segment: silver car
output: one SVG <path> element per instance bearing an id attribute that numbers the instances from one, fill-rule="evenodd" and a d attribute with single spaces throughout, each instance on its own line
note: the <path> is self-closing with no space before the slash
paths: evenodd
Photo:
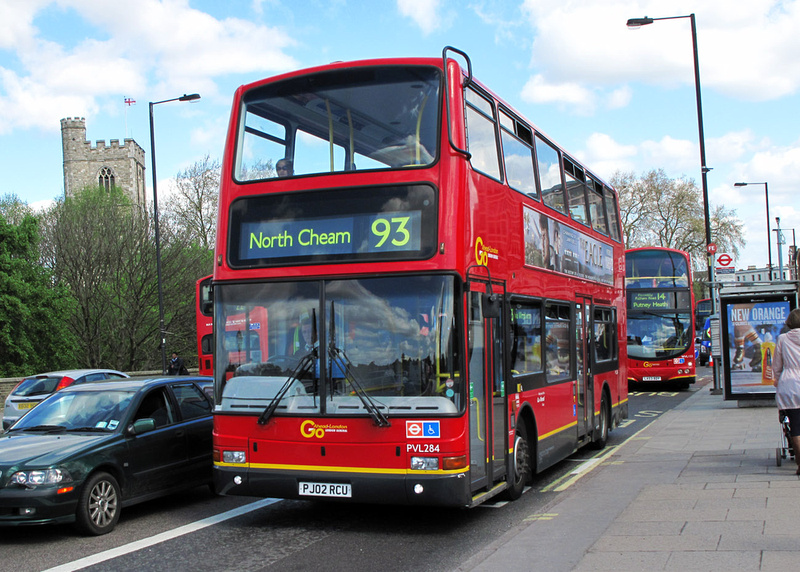
<path id="1" fill-rule="evenodd" d="M 125 378 L 130 377 L 122 372 L 109 369 L 77 369 L 45 373 L 26 377 L 6 397 L 3 415 L 3 429 L 5 430 L 41 401 L 53 393 L 68 386 L 86 382 Z"/>

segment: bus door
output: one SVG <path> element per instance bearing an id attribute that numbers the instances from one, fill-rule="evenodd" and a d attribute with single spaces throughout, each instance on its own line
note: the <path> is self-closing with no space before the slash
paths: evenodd
<path id="1" fill-rule="evenodd" d="M 502 313 L 502 295 L 496 293 L 489 299 L 487 284 L 472 281 L 467 302 L 468 323 L 470 467 L 471 490 L 490 488 L 492 484 L 505 479 L 507 449 L 505 391 L 503 359 Z"/>
<path id="2" fill-rule="evenodd" d="M 591 322 L 592 312 L 592 299 L 578 294 L 576 306 L 576 334 L 577 384 L 575 392 L 576 408 L 576 416 L 579 440 L 588 437 L 593 429 L 594 409 L 594 390 L 593 375 L 591 369 L 591 355 L 593 340 L 593 335 Z"/>

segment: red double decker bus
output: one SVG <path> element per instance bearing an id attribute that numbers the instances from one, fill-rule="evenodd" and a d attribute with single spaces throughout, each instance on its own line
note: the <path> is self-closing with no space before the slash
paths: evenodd
<path id="1" fill-rule="evenodd" d="M 198 361 L 199 375 L 204 375 L 209 376 L 213 375 L 213 303 L 211 291 L 211 284 L 213 275 L 199 279 L 196 283 L 196 320 Z"/>
<path id="2" fill-rule="evenodd" d="M 631 383 L 650 382 L 666 382 L 686 388 L 696 380 L 694 320 L 694 298 L 692 289 L 691 260 L 687 252 L 661 247 L 649 247 L 626 250 L 627 327 L 628 378 Z"/>
<path id="3" fill-rule="evenodd" d="M 532 472 L 544 470 L 586 444 L 605 445 L 609 430 L 628 414 L 625 344 L 624 258 L 616 193 L 473 77 L 467 54 L 446 47 L 441 58 L 387 59 L 334 64 L 286 74 L 240 87 L 235 95 L 223 164 L 214 277 L 214 332 L 222 332 L 233 315 L 250 325 L 266 309 L 268 350 L 239 363 L 216 335 L 214 454 L 215 487 L 222 494 L 295 498 L 327 498 L 357 502 L 473 506 L 501 492 L 516 499 Z"/>

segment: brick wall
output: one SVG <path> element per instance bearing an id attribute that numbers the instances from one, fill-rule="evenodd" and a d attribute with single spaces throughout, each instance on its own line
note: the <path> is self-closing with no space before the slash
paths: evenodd
<path id="1" fill-rule="evenodd" d="M 13 388 L 22 378 L 0 378 L 0 409 L 4 402 L 7 395 Z"/>

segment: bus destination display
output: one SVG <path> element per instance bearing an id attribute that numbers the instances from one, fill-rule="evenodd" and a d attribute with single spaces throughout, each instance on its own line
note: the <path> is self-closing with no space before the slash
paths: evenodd
<path id="1" fill-rule="evenodd" d="M 242 259 L 340 255 L 345 254 L 419 251 L 421 240 L 421 213 L 412 211 L 325 217 L 307 220 L 283 220 L 247 223 L 241 227 L 244 238 L 240 245 Z"/>
<path id="2" fill-rule="evenodd" d="M 684 309 L 690 307 L 690 300 L 688 292 L 641 291 L 628 291 L 628 308 L 632 310 L 663 310 Z"/>
<path id="3" fill-rule="evenodd" d="M 409 260 L 429 258 L 435 253 L 437 232 L 437 202 L 434 187 L 425 184 L 349 188 L 345 190 L 322 190 L 241 197 L 231 204 L 229 224 L 229 259 L 233 267 L 258 267 L 297 264 L 316 264 L 345 261 L 392 260 Z"/>

